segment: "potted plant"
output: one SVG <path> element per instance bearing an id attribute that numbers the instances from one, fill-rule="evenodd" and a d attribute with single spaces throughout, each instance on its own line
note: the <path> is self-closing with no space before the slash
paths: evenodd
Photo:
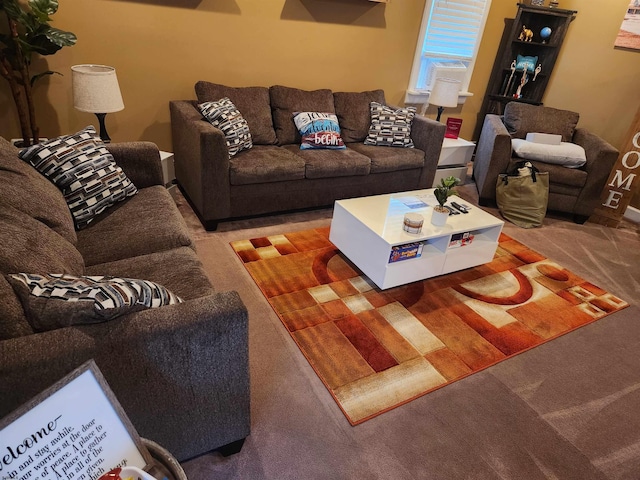
<path id="1" fill-rule="evenodd" d="M 18 113 L 23 142 L 23 146 L 28 146 L 38 141 L 39 129 L 36 119 L 32 89 L 35 82 L 40 78 L 59 72 L 47 71 L 41 72 L 32 76 L 30 70 L 31 61 L 34 54 L 44 55 L 52 55 L 65 46 L 73 46 L 76 42 L 76 37 L 73 33 L 60 30 L 49 25 L 51 15 L 58 11 L 58 0 L 30 0 L 25 4 L 17 0 L 0 0 L 0 75 L 8 82 Z"/>
<path id="2" fill-rule="evenodd" d="M 461 182 L 458 178 L 451 176 L 441 179 L 440 185 L 435 188 L 434 193 L 439 205 L 435 206 L 433 209 L 431 223 L 436 226 L 441 226 L 445 225 L 450 211 L 444 206 L 448 198 L 455 193 L 454 188 Z"/>

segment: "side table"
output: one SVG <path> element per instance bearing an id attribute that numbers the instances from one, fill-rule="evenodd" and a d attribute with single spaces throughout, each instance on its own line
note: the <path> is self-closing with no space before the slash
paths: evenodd
<path id="1" fill-rule="evenodd" d="M 437 187 L 441 179 L 450 176 L 458 177 L 463 185 L 466 181 L 467 169 L 467 165 L 471 160 L 475 147 L 475 143 L 461 138 L 454 139 L 450 138 L 444 138 L 437 169 L 434 179 L 433 188 Z"/>
<path id="2" fill-rule="evenodd" d="M 174 155 L 172 152 L 160 151 L 160 155 L 162 166 L 164 183 L 167 187 L 171 185 L 175 179 L 174 159 Z"/>

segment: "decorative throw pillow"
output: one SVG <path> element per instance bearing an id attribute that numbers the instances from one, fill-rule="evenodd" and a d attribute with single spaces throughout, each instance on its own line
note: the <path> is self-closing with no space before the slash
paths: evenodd
<path id="1" fill-rule="evenodd" d="M 560 165 L 571 168 L 578 168 L 582 166 L 586 163 L 586 154 L 584 148 L 579 145 L 567 142 L 563 142 L 559 145 L 555 145 L 536 143 L 520 139 L 512 139 L 512 149 L 517 156 L 525 159 Z"/>
<path id="2" fill-rule="evenodd" d="M 371 102 L 370 106 L 371 114 L 371 123 L 368 135 L 363 144 L 370 145 L 396 147 L 415 148 L 411 137 L 411 125 L 417 109 L 413 107 L 394 109 L 376 102 Z"/>
<path id="3" fill-rule="evenodd" d="M 529 73 L 534 73 L 538 59 L 538 56 L 525 56 L 517 55 L 517 59 L 516 68 L 517 71 L 524 71 L 526 68 Z"/>
<path id="4" fill-rule="evenodd" d="M 73 135 L 61 136 L 21 150 L 18 155 L 51 181 L 61 190 L 73 217 L 76 229 L 84 228 L 99 214 L 111 206 L 137 193 L 137 189 L 116 163 L 93 127 L 89 126 Z"/>
<path id="5" fill-rule="evenodd" d="M 346 148 L 340 134 L 340 128 L 336 114 L 331 113 L 304 112 L 296 112 L 293 116 L 294 122 L 302 138 L 301 141 L 300 149 L 344 149 Z"/>
<path id="6" fill-rule="evenodd" d="M 251 136 L 247 122 L 233 103 L 226 97 L 216 101 L 202 103 L 198 105 L 203 115 L 214 127 L 218 128 L 224 133 L 230 157 L 234 156 L 241 151 L 245 149 L 249 149 L 253 147 Z"/>
<path id="7" fill-rule="evenodd" d="M 45 331 L 80 324 L 98 323 L 113 319 L 124 314 L 146 309 L 181 303 L 181 299 L 159 284 L 144 280 L 103 276 L 76 276 L 65 274 L 34 274 L 20 273 L 7 275 L 7 279 L 21 300 L 28 321 L 36 332 Z"/>

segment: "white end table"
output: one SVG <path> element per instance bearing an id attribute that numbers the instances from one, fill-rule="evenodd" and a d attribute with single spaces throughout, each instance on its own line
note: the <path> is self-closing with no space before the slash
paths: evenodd
<path id="1" fill-rule="evenodd" d="M 437 169 L 434 179 L 433 187 L 438 186 L 441 178 L 452 176 L 459 178 L 463 185 L 466 181 L 467 171 L 468 167 L 467 165 L 471 160 L 475 147 L 475 143 L 460 138 L 454 139 L 448 138 L 444 138 Z"/>

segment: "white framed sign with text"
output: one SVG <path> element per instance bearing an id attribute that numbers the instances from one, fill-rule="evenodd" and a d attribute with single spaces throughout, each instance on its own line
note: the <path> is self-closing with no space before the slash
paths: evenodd
<path id="1" fill-rule="evenodd" d="M 0 421 L 0 480 L 96 480 L 103 474 L 116 467 L 134 466 L 142 469 L 153 460 L 93 360 L 83 365 L 18 409 Z"/>

